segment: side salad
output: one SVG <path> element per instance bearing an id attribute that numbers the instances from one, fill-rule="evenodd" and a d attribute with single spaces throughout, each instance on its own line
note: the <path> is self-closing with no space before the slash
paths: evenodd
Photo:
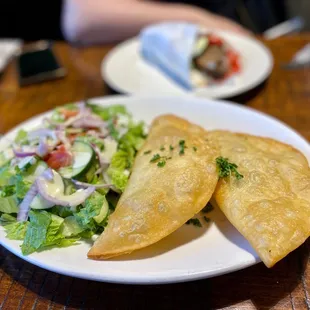
<path id="1" fill-rule="evenodd" d="M 108 222 L 109 216 L 114 210 L 121 194 L 124 190 L 128 181 L 135 156 L 146 139 L 147 129 L 143 122 L 135 122 L 130 114 L 123 105 L 102 106 L 89 103 L 69 104 L 55 108 L 50 117 L 44 119 L 40 126 L 29 131 L 20 130 L 17 134 L 9 147 L 0 153 L 0 223 L 5 229 L 7 238 L 22 241 L 21 248 L 23 255 L 28 255 L 34 252 L 44 250 L 52 246 L 63 247 L 76 244 L 78 240 L 85 238 L 91 238 L 103 231 Z"/>

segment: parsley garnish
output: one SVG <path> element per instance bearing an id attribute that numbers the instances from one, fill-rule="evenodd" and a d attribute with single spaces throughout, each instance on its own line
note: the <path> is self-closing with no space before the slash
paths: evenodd
<path id="1" fill-rule="evenodd" d="M 151 152 L 151 150 L 147 150 L 149 151 L 145 151 L 144 154 L 145 155 L 152 153 Z"/>
<path id="2" fill-rule="evenodd" d="M 157 162 L 157 166 L 160 167 L 164 167 L 166 163 L 166 160 L 168 160 L 172 158 L 173 157 L 160 156 L 159 154 L 155 154 L 150 161 L 152 163 L 153 163 Z"/>
<path id="3" fill-rule="evenodd" d="M 210 222 L 210 218 L 209 218 L 205 216 L 202 218 L 206 221 L 205 222 L 209 223 Z"/>
<path id="4" fill-rule="evenodd" d="M 186 145 L 185 144 L 185 140 L 180 140 L 179 142 L 180 152 L 179 150 L 179 155 L 183 155 L 185 152 Z"/>
<path id="5" fill-rule="evenodd" d="M 197 147 L 195 146 L 193 146 L 193 150 L 196 152 L 197 151 Z"/>
<path id="6" fill-rule="evenodd" d="M 238 181 L 244 177 L 237 171 L 238 166 L 236 164 L 228 162 L 228 158 L 219 157 L 217 158 L 216 159 L 216 163 L 218 170 L 219 178 L 224 178 L 232 175 L 233 174 L 234 174 Z"/>
<path id="7" fill-rule="evenodd" d="M 203 213 L 208 213 L 212 211 L 214 209 L 211 203 L 209 201 L 208 203 L 202 210 Z"/>
<path id="8" fill-rule="evenodd" d="M 199 219 L 197 218 L 193 218 L 189 220 L 185 223 L 188 225 L 193 224 L 193 225 L 198 227 L 202 227 L 202 225 Z"/>
<path id="9" fill-rule="evenodd" d="M 159 167 L 164 167 L 166 163 L 166 161 L 164 160 L 162 160 L 158 162 L 157 165 Z"/>
<path id="10" fill-rule="evenodd" d="M 162 145 L 160 148 L 160 151 L 164 151 L 165 149 L 164 145 L 163 147 Z"/>
<path id="11" fill-rule="evenodd" d="M 170 151 L 173 151 L 174 149 L 174 148 L 171 144 L 169 147 Z"/>
<path id="12" fill-rule="evenodd" d="M 149 161 L 151 162 L 155 162 L 161 158 L 162 157 L 158 154 L 154 154 L 151 160 Z"/>

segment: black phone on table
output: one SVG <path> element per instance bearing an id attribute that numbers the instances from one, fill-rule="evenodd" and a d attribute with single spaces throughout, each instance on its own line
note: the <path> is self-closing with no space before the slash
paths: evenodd
<path id="1" fill-rule="evenodd" d="M 65 68 L 61 65 L 54 52 L 52 48 L 51 44 L 42 42 L 33 45 L 33 46 L 24 50 L 17 58 L 17 63 L 19 83 L 22 86 L 38 83 L 61 78 L 65 77 L 67 73 Z"/>

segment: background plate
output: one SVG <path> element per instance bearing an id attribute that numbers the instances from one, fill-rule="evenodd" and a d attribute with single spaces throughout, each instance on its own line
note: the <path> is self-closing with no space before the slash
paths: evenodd
<path id="1" fill-rule="evenodd" d="M 185 225 L 171 235 L 154 245 L 129 255 L 106 261 L 95 261 L 87 259 L 86 253 L 92 244 L 84 242 L 78 245 L 61 249 L 57 248 L 23 257 L 19 249 L 20 242 L 7 240 L 2 227 L 0 227 L 0 241 L 3 246 L 18 256 L 40 267 L 59 273 L 75 277 L 108 282 L 151 284 L 178 282 L 210 277 L 230 272 L 244 268 L 259 262 L 258 256 L 248 243 L 226 219 L 224 215 L 217 209 L 210 213 L 211 223 L 200 228 Z M 222 101 L 214 101 L 186 96 L 178 97 L 138 97 L 113 96 L 93 99 L 92 102 L 103 104 L 125 104 L 134 115 L 136 119 L 141 119 L 149 123 L 157 116 L 166 113 L 173 113 L 198 124 L 208 129 L 224 129 L 271 137 L 292 145 L 304 153 L 309 162 L 310 159 L 310 146 L 304 139 L 291 129 L 277 120 L 248 108 Z M 33 118 L 17 127 L 0 140 L 0 148 L 3 149 L 19 128 L 29 129 L 37 125 L 47 113 Z"/>
<path id="2" fill-rule="evenodd" d="M 101 66 L 101 73 L 103 78 L 108 84 L 112 88 L 120 93 L 135 94 L 177 95 L 190 93 L 183 89 L 155 68 L 146 63 L 141 57 L 139 51 L 140 47 L 140 43 L 137 36 L 116 46 L 104 59 Z M 229 98 L 241 94 L 254 88 L 263 82 L 271 73 L 273 66 L 273 58 L 271 53 L 268 48 L 259 41 L 253 38 L 246 37 L 231 33 L 215 31 L 215 33 L 221 36 L 235 49 L 239 52 L 243 69 L 241 73 L 235 77 L 226 81 L 222 84 L 202 88 L 198 88 L 193 91 L 193 95 L 209 98 Z"/>

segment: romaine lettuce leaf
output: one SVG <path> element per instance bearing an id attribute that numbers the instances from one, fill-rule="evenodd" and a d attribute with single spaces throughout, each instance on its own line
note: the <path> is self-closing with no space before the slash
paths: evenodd
<path id="1" fill-rule="evenodd" d="M 94 104 L 88 104 L 88 107 L 90 107 L 93 113 L 94 113 L 100 116 L 103 120 L 107 121 L 107 120 L 115 118 L 118 114 L 127 115 L 129 114 L 125 106 L 121 105 L 114 105 L 106 107 L 101 106 Z"/>
<path id="2" fill-rule="evenodd" d="M 84 230 L 88 229 L 89 230 L 94 231 L 97 229 L 97 225 L 93 218 L 94 217 L 99 215 L 102 206 L 105 199 L 105 197 L 97 192 L 96 190 L 85 202 L 83 207 L 81 208 L 79 212 L 75 213 L 74 215 L 78 223 Z"/>
<path id="3" fill-rule="evenodd" d="M 25 180 L 23 176 L 19 174 L 18 174 L 13 177 L 14 179 L 16 196 L 17 198 L 22 199 L 24 198 L 26 194 L 29 190 L 31 186 L 31 183 Z"/>
<path id="4" fill-rule="evenodd" d="M 15 240 L 24 240 L 29 222 L 25 221 L 26 222 L 14 222 L 6 225 L 2 224 L 3 225 L 6 232 L 6 236 L 8 239 Z"/>
<path id="5" fill-rule="evenodd" d="M 11 167 L 8 165 L 6 166 L 2 166 L 4 167 L 0 168 L 0 186 L 4 186 L 9 185 L 10 178 L 15 174 Z"/>
<path id="6" fill-rule="evenodd" d="M 71 209 L 69 208 L 71 207 L 55 206 L 50 209 L 50 211 L 51 213 L 59 216 L 63 218 L 65 218 L 73 215 L 73 213 Z"/>
<path id="7" fill-rule="evenodd" d="M 56 242 L 65 237 L 61 234 L 60 229 L 64 221 L 64 219 L 60 217 L 53 214 L 50 214 L 51 220 L 47 230 L 46 237 L 42 245 L 43 246 L 50 246 L 58 243 Z"/>
<path id="8" fill-rule="evenodd" d="M 30 223 L 28 222 L 27 228 L 23 243 L 21 247 L 23 255 L 28 255 L 38 250 L 40 250 L 46 247 L 54 246 L 61 247 L 72 245 L 81 238 L 77 237 L 71 238 L 66 238 L 62 233 L 62 226 L 64 222 L 64 219 L 56 215 L 50 213 L 46 211 L 36 211 L 33 210 L 29 212 Z"/>
<path id="9" fill-rule="evenodd" d="M 1 215 L 0 220 L 0 224 L 3 226 L 17 222 L 16 221 L 16 217 L 15 217 L 9 214 L 5 213 Z"/>
<path id="10" fill-rule="evenodd" d="M 48 228 L 51 222 L 51 214 L 45 211 L 35 211 L 33 210 L 29 212 L 30 223 L 28 224 L 23 244 L 22 243 L 21 248 L 23 255 L 27 255 L 32 253 L 39 249 L 45 242 Z"/>
<path id="11" fill-rule="evenodd" d="M 84 228 L 78 223 L 77 219 L 73 216 L 65 217 L 61 230 L 62 235 L 66 237 L 76 236 L 83 232 L 84 230 Z"/>
<path id="12" fill-rule="evenodd" d="M 19 209 L 18 206 L 18 201 L 15 195 L 14 196 L 4 197 L 0 197 L 0 212 L 11 214 L 12 213 L 17 213 Z"/>
<path id="13" fill-rule="evenodd" d="M 144 142 L 145 138 L 143 126 L 143 123 L 140 123 L 136 125 L 131 125 L 128 131 L 119 141 L 118 151 L 112 157 L 110 165 L 107 171 L 107 173 L 110 178 L 113 185 L 122 192 L 123 192 L 128 182 L 130 169 L 132 168 L 136 154 Z"/>
<path id="14" fill-rule="evenodd" d="M 3 186 L 0 190 L 0 197 L 4 198 L 7 197 L 11 196 L 15 194 L 15 185 L 7 185 Z"/>
<path id="15" fill-rule="evenodd" d="M 107 173 L 111 180 L 111 183 L 118 189 L 122 192 L 123 192 L 128 182 L 129 176 L 128 174 L 124 173 L 124 170 L 120 170 L 113 168 L 112 169 L 111 166 L 108 169 Z"/>
<path id="16" fill-rule="evenodd" d="M 22 129 L 20 130 L 19 130 L 15 138 L 15 142 L 19 144 L 22 144 L 27 142 L 27 140 L 28 136 L 27 131 L 26 131 Z"/>

